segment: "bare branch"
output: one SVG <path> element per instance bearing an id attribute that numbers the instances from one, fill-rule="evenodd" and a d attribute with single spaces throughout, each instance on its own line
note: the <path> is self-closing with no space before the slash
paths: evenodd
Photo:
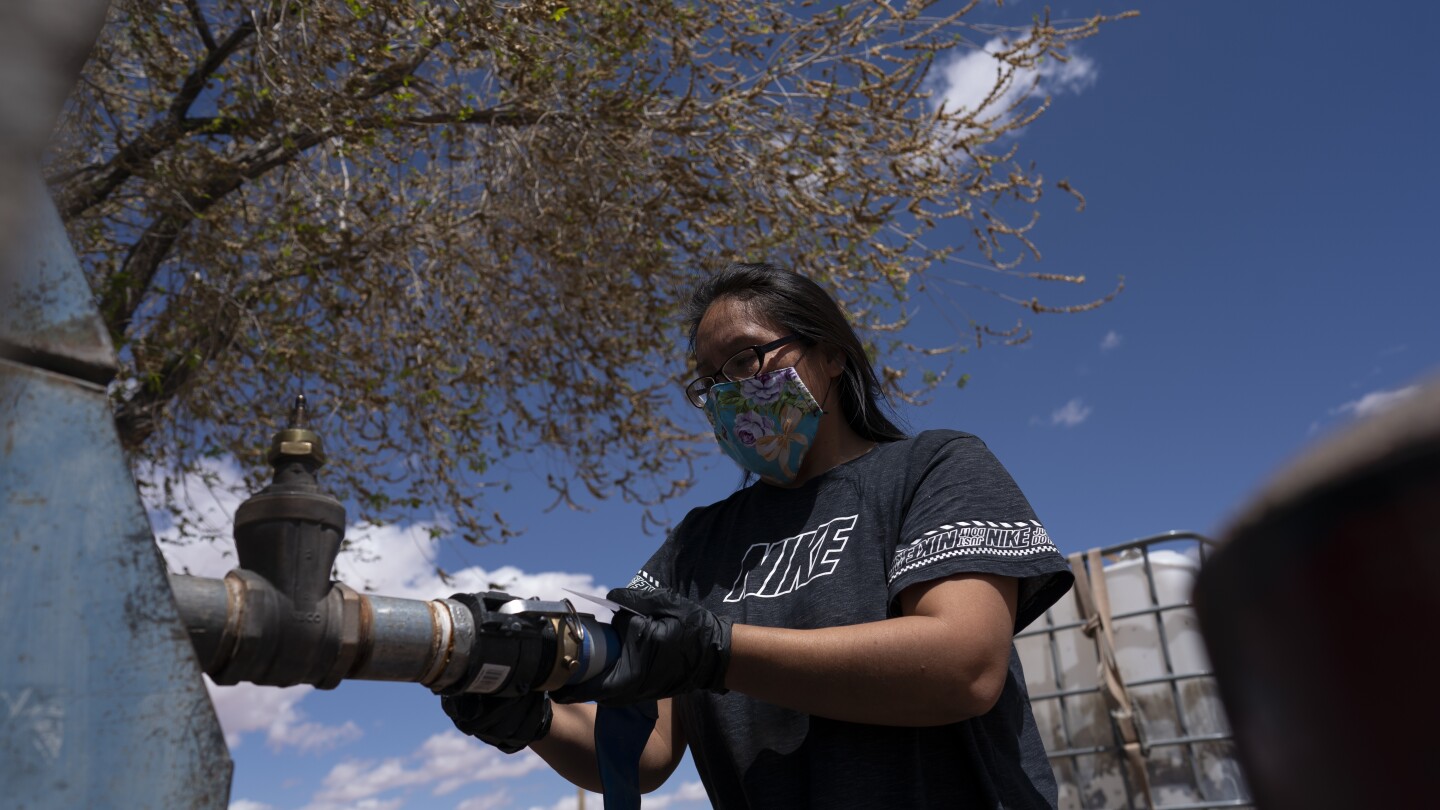
<path id="1" fill-rule="evenodd" d="M 169 106 L 167 114 L 114 155 L 105 165 L 109 169 L 99 176 L 79 184 L 62 189 L 56 201 L 64 219 L 73 219 L 104 200 L 136 172 L 144 168 L 150 161 L 170 147 L 186 131 L 182 120 L 210 77 L 253 35 L 255 28 L 254 19 L 247 18 L 216 47 L 211 49 L 204 60 L 186 78 Z"/>
<path id="2" fill-rule="evenodd" d="M 328 137 L 324 131 L 298 133 L 258 145 L 239 158 L 230 172 L 215 176 L 203 189 L 185 194 L 182 204 L 161 214 L 144 229 L 127 254 L 120 269 L 100 294 L 100 310 L 116 342 L 122 342 L 136 312 L 178 239 L 191 223 L 238 188 L 246 180 L 255 178 L 276 166 L 282 165 Z"/>
<path id="3" fill-rule="evenodd" d="M 185 4 L 196 27 L 197 32 L 206 48 L 210 52 L 217 50 L 217 46 L 197 0 L 185 0 Z"/>

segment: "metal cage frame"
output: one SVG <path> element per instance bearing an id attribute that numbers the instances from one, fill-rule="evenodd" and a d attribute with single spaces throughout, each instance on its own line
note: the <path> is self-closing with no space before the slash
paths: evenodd
<path id="1" fill-rule="evenodd" d="M 1153 551 L 1192 547 L 1199 569 L 1217 546 L 1213 539 L 1195 532 L 1171 531 L 1101 548 L 1100 555 L 1107 560 L 1135 559 L 1137 553 L 1142 563 L 1149 604 L 1143 608 L 1113 612 L 1113 622 L 1136 622 L 1152 617 L 1164 674 L 1124 681 L 1125 687 L 1167 692 L 1174 710 L 1175 728 L 1162 735 L 1141 734 L 1148 772 L 1155 768 L 1151 753 L 1157 749 L 1178 749 L 1190 776 L 1189 787 L 1199 801 L 1150 802 L 1127 766 L 1120 733 L 1113 716 L 1109 716 L 1108 738 L 1098 744 L 1076 739 L 1084 729 L 1072 728 L 1072 718 L 1079 703 L 1088 701 L 1092 714 L 1105 698 L 1098 676 L 1094 685 L 1067 685 L 1060 640 L 1064 634 L 1087 635 L 1099 661 L 1099 641 L 1086 631 L 1087 620 L 1078 608 L 1075 619 L 1056 619 L 1057 604 L 1015 637 L 1017 648 L 1026 647 L 1026 639 L 1045 638 L 1044 650 L 1054 688 L 1029 694 L 1029 701 L 1038 721 L 1058 714 L 1060 746 L 1047 752 L 1058 785 L 1074 788 L 1060 800 L 1063 810 L 1106 810 L 1153 807 L 1157 810 L 1200 810 L 1253 807 L 1253 797 L 1240 774 L 1233 733 L 1218 701 L 1218 690 L 1208 660 L 1201 671 L 1177 671 L 1166 624 L 1182 611 L 1188 611 L 1193 622 L 1194 609 L 1188 593 L 1183 601 L 1162 603 L 1151 556 Z M 1109 762 L 1106 770 L 1118 770 L 1123 788 L 1123 804 L 1114 803 L 1114 795 L 1094 803 L 1096 790 L 1087 797 L 1086 786 L 1069 776 L 1082 772 L 1081 759 Z M 1185 692 L 1187 684 L 1200 684 L 1220 712 L 1221 729 L 1200 730 L 1190 715 Z M 1202 758 L 1213 768 L 1217 760 L 1233 775 L 1235 796 L 1204 798 L 1207 783 Z M 1145 730 L 1156 725 L 1142 716 L 1140 726 Z M 1043 711 L 1045 704 L 1054 702 L 1054 712 Z M 1216 757 L 1216 750 L 1228 751 L 1228 756 Z M 1091 736 L 1106 736 L 1090 728 Z M 1027 675 L 1027 689 L 1033 679 Z M 1076 599 L 1072 592 L 1065 599 Z"/>

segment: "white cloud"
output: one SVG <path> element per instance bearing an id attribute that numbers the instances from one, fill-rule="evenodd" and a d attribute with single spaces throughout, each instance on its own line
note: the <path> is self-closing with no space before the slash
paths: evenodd
<path id="1" fill-rule="evenodd" d="M 578 810 L 579 806 L 577 795 L 573 794 L 562 797 L 548 806 L 532 805 L 528 810 Z M 603 795 L 585 791 L 585 807 L 590 808 L 596 808 L 603 807 Z M 645 800 L 642 796 L 642 806 Z"/>
<path id="2" fill-rule="evenodd" d="M 251 800 L 241 799 L 230 802 L 227 810 L 273 810 L 272 806 L 267 804 Z"/>
<path id="3" fill-rule="evenodd" d="M 1016 105 L 1023 105 L 1027 98 L 1069 92 L 1080 92 L 1094 84 L 1098 77 L 1098 68 L 1092 59 L 1072 53 L 1067 62 L 1049 57 L 1035 67 L 1014 69 L 997 92 L 995 88 L 1008 66 L 994 55 L 1010 47 L 1002 38 L 990 39 L 981 49 L 961 50 L 939 65 L 934 74 L 935 90 L 932 103 L 937 110 L 942 107 L 949 112 L 967 111 L 978 121 L 1005 121 L 1014 117 Z"/>
<path id="4" fill-rule="evenodd" d="M 1048 423 L 1052 426 L 1074 427 L 1087 420 L 1093 411 L 1092 407 L 1086 406 L 1080 398 L 1074 398 L 1051 413 Z"/>
<path id="5" fill-rule="evenodd" d="M 709 800 L 702 783 L 698 781 L 684 782 L 674 790 L 663 793 L 654 793 L 642 796 L 642 810 L 662 810 L 669 807 L 697 803 L 702 806 L 709 806 Z M 572 794 L 563 797 L 548 806 L 533 805 L 529 810 L 578 810 L 579 804 L 577 796 Z M 603 795 L 586 792 L 585 807 L 603 807 Z"/>
<path id="6" fill-rule="evenodd" d="M 497 810 L 510 804 L 511 800 L 508 790 L 503 789 L 497 792 L 473 797 L 463 800 L 456 806 L 455 810 Z"/>
<path id="7" fill-rule="evenodd" d="M 1383 411 L 1414 394 L 1418 391 L 1418 387 L 1413 385 L 1394 390 L 1384 390 L 1367 393 L 1359 399 L 1347 402 L 1332 410 L 1333 414 L 1348 413 L 1357 418 L 1365 418 Z"/>
<path id="8" fill-rule="evenodd" d="M 646 810 L 660 810 L 673 804 L 698 803 L 708 803 L 708 798 L 702 783 L 698 781 L 684 782 L 676 790 L 662 794 L 652 794 L 642 798 L 642 807 Z"/>
<path id="9" fill-rule="evenodd" d="M 432 524 L 417 524 L 409 526 L 392 525 L 366 528 L 363 537 L 352 545 L 351 553 L 343 554 L 335 566 L 341 580 L 357 588 L 395 597 L 434 599 L 458 592 L 475 592 L 499 589 L 517 596 L 557 600 L 567 597 L 566 588 L 586 593 L 604 593 L 608 588 L 598 585 L 591 574 L 555 571 L 530 573 L 513 566 L 503 566 L 493 569 L 472 566 L 447 573 L 448 582 L 441 579 L 434 566 L 440 540 L 432 538 L 429 530 Z"/>
<path id="10" fill-rule="evenodd" d="M 403 796 L 394 798 L 384 799 L 368 798 L 344 805 L 344 810 L 401 810 L 407 802 Z M 328 810 L 340 810 L 339 806 L 332 806 Z"/>
<path id="11" fill-rule="evenodd" d="M 437 521 L 406 525 L 366 526 L 351 524 L 345 532 L 352 541 L 336 562 L 338 578 L 356 588 L 395 597 L 434 599 L 458 592 L 473 592 L 500 589 L 518 596 L 557 600 L 567 597 L 566 588 L 587 593 L 604 593 L 608 588 L 596 582 L 591 574 L 554 571 L 531 573 L 509 565 L 490 570 L 476 565 L 448 573 L 449 582 L 443 581 L 434 566 L 440 541 L 431 530 L 444 527 Z M 152 509 L 152 518 L 167 526 L 156 534 L 171 571 L 218 578 L 239 564 L 228 527 L 242 498 L 229 493 L 242 479 L 237 465 L 228 459 L 205 462 L 202 474 L 185 480 L 180 491 L 190 518 L 202 523 L 221 540 L 178 542 L 178 531 Z M 201 479 L 210 478 L 215 484 L 208 487 Z"/>
<path id="12" fill-rule="evenodd" d="M 292 748 L 304 753 L 325 751 L 357 739 L 363 735 L 359 726 L 350 721 L 338 726 L 307 721 L 297 704 L 314 689 L 310 686 L 278 687 L 242 683 L 231 686 L 217 686 L 206 677 L 205 681 L 229 747 L 233 750 L 241 745 L 245 734 L 263 731 L 268 745 L 274 750 Z"/>
<path id="13" fill-rule="evenodd" d="M 405 801 L 405 796 L 384 798 L 380 795 L 398 790 L 407 793 L 423 785 L 434 796 L 446 795 L 469 783 L 518 777 L 545 766 L 543 760 L 529 750 L 513 755 L 505 755 L 494 748 L 453 731 L 430 736 L 412 755 L 382 760 L 346 760 L 334 766 L 324 779 L 322 789 L 316 793 L 306 810 L 335 810 L 365 807 L 398 807 Z M 474 797 L 461 803 L 478 807 L 483 797 Z"/>
<path id="14" fill-rule="evenodd" d="M 1101 351 L 1109 351 L 1119 347 L 1122 342 L 1122 336 L 1114 330 L 1110 330 L 1102 339 L 1100 346 Z"/>
<path id="15" fill-rule="evenodd" d="M 176 491 L 177 500 L 182 505 L 187 519 L 198 526 L 203 534 L 221 539 L 215 542 L 196 539 L 181 539 L 179 530 L 153 499 L 154 492 L 147 488 L 141 490 L 151 502 L 147 504 L 161 550 L 171 571 L 199 576 L 220 577 L 238 564 L 232 538 L 233 515 L 243 498 L 237 491 L 242 478 L 238 465 L 231 459 L 202 461 L 200 472 L 181 481 Z M 136 472 L 142 480 L 159 478 L 142 468 Z"/>

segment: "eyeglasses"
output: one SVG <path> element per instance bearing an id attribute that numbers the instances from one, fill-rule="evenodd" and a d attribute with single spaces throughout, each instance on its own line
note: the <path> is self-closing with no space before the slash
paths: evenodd
<path id="1" fill-rule="evenodd" d="M 717 373 L 720 379 L 714 376 L 702 376 L 689 383 L 685 389 L 686 396 L 695 407 L 703 408 L 707 400 L 709 389 L 720 382 L 738 382 L 755 377 L 763 367 L 766 354 L 778 348 L 800 339 L 800 335 L 792 334 L 768 343 L 743 349 L 732 356 L 722 365 Z"/>

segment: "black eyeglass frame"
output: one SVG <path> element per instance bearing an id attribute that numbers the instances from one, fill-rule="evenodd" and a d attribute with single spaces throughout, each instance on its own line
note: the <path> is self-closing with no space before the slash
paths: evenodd
<path id="1" fill-rule="evenodd" d="M 801 335 L 793 333 L 765 344 L 748 347 L 737 352 L 729 357 L 717 370 L 715 375 L 703 375 L 692 380 L 684 389 L 687 400 L 697 408 L 703 408 L 708 398 L 708 391 L 721 381 L 716 376 L 726 382 L 739 382 L 757 376 L 763 368 L 766 354 L 798 340 L 804 340 Z M 722 371 L 737 358 L 748 352 L 753 352 L 757 358 L 756 373 L 746 377 L 731 378 Z M 708 381 L 703 387 L 697 390 L 697 385 L 703 381 Z"/>

